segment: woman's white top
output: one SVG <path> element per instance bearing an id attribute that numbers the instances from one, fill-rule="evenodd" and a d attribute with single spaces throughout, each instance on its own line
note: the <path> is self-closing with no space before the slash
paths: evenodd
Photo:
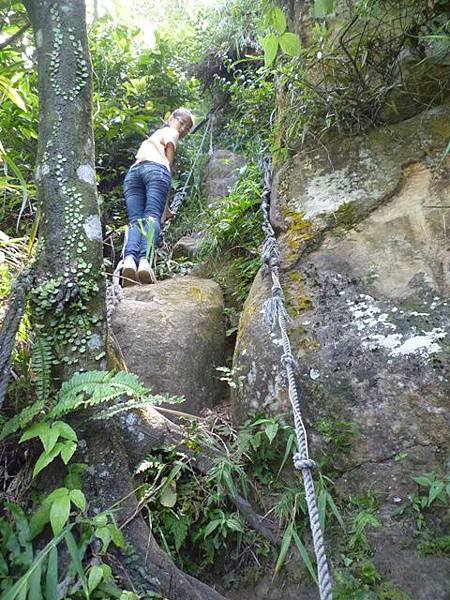
<path id="1" fill-rule="evenodd" d="M 143 161 L 151 161 L 165 166 L 170 172 L 170 164 L 165 152 L 167 144 L 172 143 L 175 150 L 179 138 L 179 134 L 177 130 L 171 127 L 164 127 L 156 131 L 141 144 L 136 156 L 136 164 L 137 164 Z"/>

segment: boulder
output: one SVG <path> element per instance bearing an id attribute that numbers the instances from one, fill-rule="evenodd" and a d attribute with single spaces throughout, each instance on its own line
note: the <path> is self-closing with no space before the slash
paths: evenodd
<path id="1" fill-rule="evenodd" d="M 162 281 L 154 285 L 134 286 L 123 289 L 124 297 L 112 317 L 112 328 L 118 341 L 128 369 L 141 377 L 142 381 L 156 394 L 183 395 L 186 399 L 185 403 L 171 408 L 198 415 L 205 408 L 212 408 L 223 396 L 223 386 L 214 367 L 224 365 L 224 352 L 225 334 L 223 316 L 223 300 L 220 288 L 214 281 L 186 276 Z"/>
<path id="2" fill-rule="evenodd" d="M 341 498 L 375 492 L 379 498 L 379 519 L 383 526 L 372 539 L 374 546 L 374 561 L 382 574 L 416 600 L 448 598 L 449 559 L 434 557 L 418 558 L 413 526 L 394 518 L 395 509 L 408 503 L 418 486 L 411 477 L 434 471 L 439 478 L 445 476 L 448 457 L 450 409 L 450 282 L 447 229 L 450 217 L 450 191 L 445 173 L 450 114 L 448 107 L 436 107 L 406 122 L 351 138 L 334 138 L 332 146 L 310 149 L 295 156 L 276 176 L 272 198 L 271 216 L 278 233 L 282 256 L 281 279 L 291 320 L 290 335 L 313 457 L 324 460 L 334 473 Z M 241 316 L 233 365 L 245 378 L 233 394 L 234 413 L 240 420 L 250 411 L 267 410 L 277 412 L 290 409 L 285 378 L 281 364 L 280 334 L 276 328 L 270 335 L 264 325 L 261 312 L 271 289 L 265 273 L 258 274 Z M 391 555 L 398 554 L 395 568 L 389 565 Z M 444 529 L 437 521 L 437 532 Z"/>
<path id="3" fill-rule="evenodd" d="M 244 158 L 228 150 L 215 150 L 209 160 L 204 173 L 204 191 L 208 205 L 213 205 L 215 201 L 224 197 L 228 194 L 238 180 L 240 169 L 244 166 L 246 162 Z"/>
<path id="4" fill-rule="evenodd" d="M 183 236 L 174 244 L 172 251 L 172 258 L 175 259 L 181 258 L 192 259 L 190 260 L 197 258 L 201 247 L 201 243 L 204 236 L 204 232 L 200 232 L 190 235 Z"/>

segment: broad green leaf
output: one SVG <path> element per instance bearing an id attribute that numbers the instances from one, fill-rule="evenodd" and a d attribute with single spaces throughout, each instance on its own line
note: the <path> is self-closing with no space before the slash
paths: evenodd
<path id="1" fill-rule="evenodd" d="M 272 443 L 274 439 L 275 438 L 279 428 L 279 426 L 277 422 L 272 422 L 267 425 L 265 429 L 265 432 L 268 438 L 270 443 Z"/>
<path id="2" fill-rule="evenodd" d="M 444 491 L 445 487 L 445 485 L 443 481 L 437 480 L 439 481 L 434 481 L 431 486 L 429 492 L 429 505 L 431 505 L 438 496 Z"/>
<path id="3" fill-rule="evenodd" d="M 50 511 L 50 522 L 54 535 L 58 535 L 62 530 L 64 526 L 67 522 L 69 518 L 70 510 L 70 499 L 68 494 L 60 498 L 59 498 L 53 502 Z"/>
<path id="4" fill-rule="evenodd" d="M 231 517 L 226 520 L 227 527 L 233 531 L 243 532 L 244 530 L 241 522 L 237 519 L 233 517 Z"/>
<path id="5" fill-rule="evenodd" d="M 203 533 L 203 538 L 206 539 L 221 523 L 220 519 L 217 519 L 210 521 L 206 527 Z"/>
<path id="6" fill-rule="evenodd" d="M 77 435 L 73 428 L 69 425 L 63 421 L 55 421 L 52 426 L 52 430 L 53 429 L 57 430 L 62 437 L 68 440 L 77 441 Z"/>
<path id="7" fill-rule="evenodd" d="M 112 539 L 111 533 L 109 529 L 109 526 L 100 526 L 102 527 L 97 527 L 94 532 L 95 535 L 101 540 L 103 545 L 102 546 L 101 552 L 103 553 L 107 551 L 109 545 Z"/>
<path id="8" fill-rule="evenodd" d="M 162 488 L 159 499 L 160 503 L 164 506 L 168 508 L 172 508 L 176 503 L 177 499 L 177 495 L 176 484 L 174 481 L 170 481 L 169 483 Z"/>
<path id="9" fill-rule="evenodd" d="M 303 561 L 309 572 L 312 578 L 317 585 L 317 575 L 310 560 L 308 553 L 305 547 L 297 533 L 294 528 L 293 532 L 293 536 L 295 543 Z"/>
<path id="10" fill-rule="evenodd" d="M 278 49 L 278 38 L 274 35 L 270 34 L 263 38 L 259 38 L 259 42 L 264 52 L 264 57 L 265 67 L 271 66 L 275 59 Z"/>
<path id="11" fill-rule="evenodd" d="M 422 476 L 412 477 L 413 481 L 414 481 L 419 485 L 423 487 L 430 487 L 432 483 L 432 481 L 429 477 L 424 475 L 425 476 Z"/>
<path id="12" fill-rule="evenodd" d="M 39 437 L 43 445 L 44 449 L 47 454 L 53 449 L 60 435 L 58 431 L 53 429 L 49 428 L 46 432 L 39 435 Z"/>
<path id="13" fill-rule="evenodd" d="M 283 34 L 286 30 L 286 18 L 284 12 L 278 7 L 274 7 L 271 11 L 271 17 L 270 15 L 271 24 L 275 30 L 279 35 Z"/>
<path id="14" fill-rule="evenodd" d="M 134 592 L 127 591 L 123 591 L 119 599 L 120 600 L 138 600 L 138 598 Z"/>
<path id="15" fill-rule="evenodd" d="M 68 475 L 65 477 L 64 482 L 67 488 L 72 489 L 80 489 L 82 486 L 82 476 L 88 468 L 88 465 L 84 463 L 74 463 L 68 466 Z"/>
<path id="16" fill-rule="evenodd" d="M 106 526 L 108 521 L 108 518 L 106 514 L 103 513 L 93 517 L 93 522 L 96 527 L 99 527 Z"/>
<path id="17" fill-rule="evenodd" d="M 278 556 L 275 567 L 275 573 L 279 573 L 283 565 L 291 543 L 293 535 L 294 528 L 292 523 L 289 523 L 285 531 L 283 536 L 279 555 Z"/>
<path id="18" fill-rule="evenodd" d="M 51 503 L 42 503 L 38 508 L 31 518 L 30 523 L 30 540 L 34 539 L 38 534 L 40 534 L 49 521 L 50 517 L 50 511 Z"/>
<path id="19" fill-rule="evenodd" d="M 38 459 L 35 464 L 33 472 L 33 477 L 35 477 L 56 458 L 59 454 L 63 448 L 62 444 L 58 442 L 52 449 L 49 453 L 43 452 Z"/>
<path id="20" fill-rule="evenodd" d="M 72 441 L 67 441 L 62 444 L 61 455 L 61 457 L 65 465 L 68 463 L 75 452 L 77 448 L 77 443 Z"/>
<path id="21" fill-rule="evenodd" d="M 297 57 L 300 53 L 301 48 L 300 41 L 298 35 L 294 33 L 286 32 L 279 39 L 279 43 L 282 49 L 287 55 Z"/>
<path id="22" fill-rule="evenodd" d="M 19 443 L 22 443 L 31 439 L 35 437 L 39 437 L 46 434 L 46 433 L 50 428 L 47 423 L 35 423 L 24 432 L 20 438 Z"/>
<path id="23" fill-rule="evenodd" d="M 103 572 L 103 579 L 106 581 L 108 579 L 112 576 L 112 570 L 110 566 L 102 563 L 100 566 Z"/>
<path id="24" fill-rule="evenodd" d="M 115 544 L 115 546 L 119 548 L 123 548 L 125 544 L 125 541 L 122 533 L 115 523 L 112 523 L 107 526 L 111 537 L 111 541 Z"/>
<path id="25" fill-rule="evenodd" d="M 58 598 L 57 590 L 58 582 L 58 552 L 56 547 L 53 547 L 50 551 L 49 556 L 46 575 L 45 590 L 45 600 L 57 600 Z"/>
<path id="26" fill-rule="evenodd" d="M 314 17 L 322 17 L 327 15 L 334 11 L 334 0 L 314 0 Z"/>
<path id="27" fill-rule="evenodd" d="M 12 102 L 22 110 L 26 113 L 26 106 L 23 100 L 18 92 L 13 88 L 8 79 L 0 75 L 0 94 L 3 90 L 3 94 L 7 96 Z"/>
<path id="28" fill-rule="evenodd" d="M 70 491 L 69 495 L 71 502 L 77 506 L 83 512 L 86 508 L 86 500 L 85 496 L 81 490 L 79 489 L 74 489 Z"/>
<path id="29" fill-rule="evenodd" d="M 103 579 L 103 575 L 104 576 L 102 567 L 99 565 L 93 565 L 89 572 L 87 583 L 88 583 L 88 589 L 91 593 L 100 583 Z"/>
<path id="30" fill-rule="evenodd" d="M 64 487 L 60 487 L 51 492 L 44 500 L 43 503 L 47 503 L 50 504 L 59 499 L 68 495 L 70 493 L 69 492 L 68 488 Z"/>

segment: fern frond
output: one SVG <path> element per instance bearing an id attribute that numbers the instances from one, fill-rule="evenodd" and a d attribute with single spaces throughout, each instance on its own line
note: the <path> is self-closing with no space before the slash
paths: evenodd
<path id="1" fill-rule="evenodd" d="M 121 385 L 124 389 L 124 393 L 128 395 L 142 396 L 148 393 L 148 389 L 143 385 L 136 374 L 122 371 L 118 371 L 114 376 L 111 382 L 116 386 L 120 387 Z"/>
<path id="2" fill-rule="evenodd" d="M 175 404 L 184 402 L 184 398 L 176 396 L 167 396 L 156 395 L 152 396 L 148 396 L 139 400 L 130 400 L 113 405 L 102 410 L 92 417 L 92 420 L 108 419 L 128 411 L 143 408 L 150 406 L 158 406 L 164 402 L 165 403 Z"/>
<path id="3" fill-rule="evenodd" d="M 35 380 L 34 385 L 38 399 L 45 402 L 48 400 L 51 380 L 51 366 L 53 359 L 52 351 L 49 341 L 41 337 L 37 337 L 33 345 L 32 354 L 31 365 Z"/>
<path id="4" fill-rule="evenodd" d="M 4 439 L 8 436 L 20 429 L 22 429 L 28 425 L 44 408 L 45 403 L 44 400 L 40 400 L 27 407 L 5 423 L 1 429 L 0 434 L 0 440 Z"/>
<path id="5" fill-rule="evenodd" d="M 86 373 L 76 374 L 62 386 L 57 396 L 57 401 L 47 417 L 56 419 L 83 406 L 94 406 L 107 403 L 124 396 L 134 398 L 133 405 L 142 400 L 144 396 L 148 396 L 148 389 L 141 383 L 136 375 L 124 372 L 117 373 L 97 371 L 91 371 Z M 106 409 L 108 415 L 110 409 Z"/>

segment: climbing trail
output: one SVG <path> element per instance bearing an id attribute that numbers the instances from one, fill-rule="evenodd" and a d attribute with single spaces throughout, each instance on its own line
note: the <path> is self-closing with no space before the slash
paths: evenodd
<path id="1" fill-rule="evenodd" d="M 264 309 L 266 322 L 271 332 L 277 323 L 281 333 L 284 353 L 281 359 L 289 383 L 289 396 L 293 411 L 298 450 L 294 457 L 294 467 L 302 472 L 315 553 L 317 562 L 318 582 L 321 600 L 332 600 L 332 584 L 324 546 L 323 536 L 320 525 L 313 481 L 311 472 L 316 463 L 309 457 L 306 431 L 302 419 L 298 390 L 294 372 L 295 361 L 291 351 L 287 328 L 289 318 L 284 307 L 284 298 L 279 279 L 279 252 L 275 234 L 269 219 L 272 172 L 270 159 L 263 159 L 264 186 L 261 198 L 261 209 L 263 217 L 263 230 L 266 236 L 261 255 L 262 262 L 269 271 L 272 278 L 272 297 L 267 300 Z M 210 133 L 210 145 L 209 154 L 212 155 L 212 116 L 207 121 L 200 145 L 182 189 L 175 196 L 171 204 L 172 213 L 178 213 L 185 199 L 190 179 L 203 148 L 209 130 Z M 119 283 L 122 260 L 120 261 L 115 273 L 109 293 L 108 315 L 111 316 L 123 296 Z M 170 226 L 170 220 L 163 228 L 163 233 L 167 233 Z M 137 314 L 133 320 L 140 318 Z M 133 309 L 129 307 L 127 314 Z"/>

